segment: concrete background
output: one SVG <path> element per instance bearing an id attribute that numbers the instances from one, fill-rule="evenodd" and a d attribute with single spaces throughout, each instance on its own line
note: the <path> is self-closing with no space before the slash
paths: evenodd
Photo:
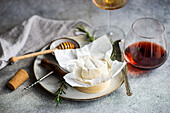
<path id="1" fill-rule="evenodd" d="M 33 73 L 33 64 L 34 58 L 30 58 L 19 62 L 14 65 L 9 65 L 0 71 L 0 112 L 3 113 L 19 113 L 17 112 L 26 113 L 24 112 L 37 113 L 57 112 L 66 113 L 87 113 L 85 112 L 92 113 L 97 112 L 101 113 L 105 112 L 106 113 L 153 113 L 166 113 L 170 112 L 170 64 L 169 57 L 165 64 L 158 68 L 150 71 L 145 72 L 140 70 L 133 69 L 129 70 L 129 78 L 130 84 L 133 94 L 131 97 L 126 96 L 124 84 L 118 89 L 109 95 L 99 99 L 92 101 L 73 101 L 64 99 L 63 104 L 56 108 L 54 103 L 52 103 L 54 96 L 47 92 L 39 85 L 37 85 L 30 90 L 26 92 L 21 91 L 23 88 L 31 83 L 36 82 Z M 107 24 L 107 11 L 101 9 L 94 6 L 91 0 L 0 0 L 0 34 L 6 32 L 10 29 L 23 21 L 33 15 L 38 15 L 46 18 L 58 20 L 75 20 L 82 19 L 88 21 L 93 27 L 97 27 L 102 25 Z M 167 34 L 168 44 L 170 45 L 170 0 L 129 0 L 129 3 L 124 7 L 120 9 L 116 10 L 112 12 L 112 24 L 118 26 L 124 30 L 126 34 L 129 30 L 133 22 L 137 19 L 143 17 L 151 17 L 159 20 L 165 25 Z M 28 71 L 30 75 L 30 79 L 27 81 L 16 90 L 14 91 L 9 90 L 6 86 L 6 84 L 8 81 L 14 74 L 19 69 L 24 67 Z M 169 51 L 170 46 L 168 48 Z"/>

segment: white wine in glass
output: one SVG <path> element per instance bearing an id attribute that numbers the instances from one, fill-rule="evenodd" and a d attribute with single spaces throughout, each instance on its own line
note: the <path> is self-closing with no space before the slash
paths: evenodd
<path id="1" fill-rule="evenodd" d="M 107 10 L 113 10 L 121 8 L 127 4 L 128 0 L 93 0 L 93 2 L 97 7 Z"/>
<path id="2" fill-rule="evenodd" d="M 105 10 L 108 10 L 108 25 L 106 26 L 102 26 L 96 29 L 94 33 L 95 33 L 96 37 L 99 37 L 105 34 L 107 34 L 107 35 L 110 39 L 115 40 L 115 38 L 119 39 L 120 38 L 124 38 L 124 34 L 123 30 L 119 28 L 116 26 L 111 26 L 111 10 L 115 10 L 123 7 L 128 3 L 128 0 L 92 0 L 93 2 L 96 6 Z"/>

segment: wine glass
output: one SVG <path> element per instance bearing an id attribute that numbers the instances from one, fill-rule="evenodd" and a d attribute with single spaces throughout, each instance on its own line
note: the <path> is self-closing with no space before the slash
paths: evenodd
<path id="1" fill-rule="evenodd" d="M 163 24 L 157 20 L 152 18 L 143 18 L 136 20 L 132 25 L 132 26 L 126 38 L 125 39 L 123 48 L 123 52 L 125 60 L 133 66 L 143 69 L 153 69 L 158 67 L 162 65 L 166 60 L 168 56 L 167 41 L 165 32 L 165 28 Z"/>
<path id="2" fill-rule="evenodd" d="M 105 10 L 108 10 L 108 25 L 106 26 L 102 26 L 98 28 L 94 31 L 95 36 L 98 37 L 102 36 L 102 35 L 106 34 L 110 39 L 115 40 L 115 38 L 119 39 L 124 38 L 125 35 L 123 30 L 119 28 L 116 26 L 111 26 L 111 10 L 115 10 L 121 8 L 127 4 L 128 0 L 92 0 L 93 2 L 96 6 Z"/>

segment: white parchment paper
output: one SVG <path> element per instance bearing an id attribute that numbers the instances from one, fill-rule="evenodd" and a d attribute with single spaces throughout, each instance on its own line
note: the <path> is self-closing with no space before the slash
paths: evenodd
<path id="1" fill-rule="evenodd" d="M 77 49 L 56 50 L 54 50 L 54 51 L 56 59 L 61 67 L 70 72 L 64 76 L 65 81 L 73 87 L 89 87 L 106 81 L 109 80 L 117 75 L 122 69 L 126 64 L 126 62 L 118 62 L 117 60 L 113 61 L 110 58 L 112 51 L 112 46 L 109 39 L 108 40 L 107 36 L 104 36 L 97 39 L 91 43 L 81 48 Z M 111 67 L 111 72 L 109 76 L 110 77 L 106 77 L 102 75 L 100 76 L 102 77 L 91 79 L 89 82 L 91 83 L 84 83 L 80 81 L 79 82 L 76 78 L 77 74 L 76 76 L 74 72 L 76 69 L 76 63 L 78 60 L 79 59 L 87 56 L 92 56 L 100 58 L 98 59 L 103 59 L 108 62 Z"/>

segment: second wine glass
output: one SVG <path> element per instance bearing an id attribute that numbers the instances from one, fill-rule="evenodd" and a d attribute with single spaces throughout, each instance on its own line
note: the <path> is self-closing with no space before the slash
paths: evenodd
<path id="1" fill-rule="evenodd" d="M 168 56 L 167 41 L 165 32 L 165 28 L 163 24 L 157 20 L 152 18 L 143 18 L 136 20 L 132 25 L 132 26 L 124 42 L 123 53 L 124 51 L 124 56 L 125 60 L 131 64 L 133 66 L 143 69 L 151 69 L 156 68 L 162 65 L 166 60 Z"/>

